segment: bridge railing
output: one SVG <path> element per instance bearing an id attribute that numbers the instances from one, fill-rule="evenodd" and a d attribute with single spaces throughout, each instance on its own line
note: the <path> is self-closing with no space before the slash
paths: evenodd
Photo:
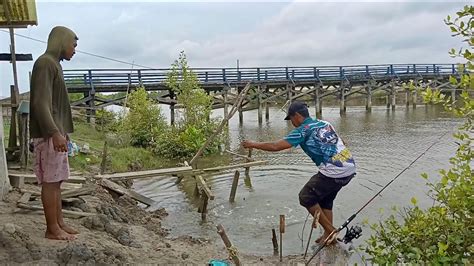
<path id="1" fill-rule="evenodd" d="M 294 67 L 270 67 L 238 68 L 193 68 L 191 69 L 196 75 L 201 84 L 230 84 L 250 81 L 275 82 L 287 82 L 307 80 L 310 81 L 333 81 L 379 79 L 387 79 L 397 77 L 412 77 L 428 75 L 432 76 L 443 75 L 445 76 L 458 74 L 458 69 L 457 64 L 389 64 L 385 65 L 370 65 L 336 66 Z M 84 69 L 80 70 L 64 70 L 64 77 L 69 87 L 84 87 L 128 85 L 132 86 L 164 83 L 170 70 L 171 69 Z"/>

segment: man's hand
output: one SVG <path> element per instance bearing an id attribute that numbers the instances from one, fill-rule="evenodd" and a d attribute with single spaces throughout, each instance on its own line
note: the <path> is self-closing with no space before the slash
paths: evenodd
<path id="1" fill-rule="evenodd" d="M 67 146 L 67 141 L 65 137 L 63 136 L 58 132 L 57 132 L 53 134 L 52 138 L 54 150 L 58 152 L 66 152 L 68 151 Z"/>
<path id="2" fill-rule="evenodd" d="M 242 143 L 243 148 L 250 149 L 255 148 L 255 142 L 253 141 L 248 140 L 244 140 Z"/>

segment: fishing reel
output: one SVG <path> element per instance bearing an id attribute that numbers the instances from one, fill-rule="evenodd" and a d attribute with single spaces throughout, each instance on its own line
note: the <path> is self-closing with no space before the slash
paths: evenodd
<path id="1" fill-rule="evenodd" d="M 356 226 L 352 226 L 349 228 L 346 227 L 346 232 L 342 240 L 342 242 L 344 242 L 346 244 L 350 242 L 354 239 L 356 239 L 360 237 L 362 233 L 362 229 L 360 226 L 354 225 Z"/>

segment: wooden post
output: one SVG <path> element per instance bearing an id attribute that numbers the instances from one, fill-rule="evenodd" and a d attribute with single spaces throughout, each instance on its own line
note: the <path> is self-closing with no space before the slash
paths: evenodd
<path id="1" fill-rule="evenodd" d="M 239 124 L 242 125 L 243 125 L 243 117 L 242 104 L 240 104 L 238 105 L 239 119 Z M 239 86 L 238 91 L 239 95 L 240 94 L 242 90 Z"/>
<path id="2" fill-rule="evenodd" d="M 9 143 L 8 148 L 9 146 L 11 153 L 16 147 L 17 149 L 17 137 L 18 139 L 17 130 L 18 126 L 17 125 L 17 112 L 19 99 L 19 96 L 16 90 L 14 85 L 12 85 L 11 87 L 10 85 L 11 93 L 11 119 L 9 137 Z"/>
<path id="3" fill-rule="evenodd" d="M 417 105 L 417 92 L 415 89 L 412 93 L 412 103 L 413 109 L 415 109 Z"/>
<path id="4" fill-rule="evenodd" d="M 107 140 L 105 140 L 103 148 L 102 157 L 100 172 L 101 176 L 102 175 L 105 173 L 107 164 Z"/>
<path id="5" fill-rule="evenodd" d="M 228 251 L 231 258 L 236 265 L 236 266 L 240 266 L 241 264 L 239 259 L 238 256 L 236 248 L 232 246 L 232 244 L 227 236 L 225 231 L 222 225 L 220 224 L 216 226 L 218 234 L 220 235 Z"/>
<path id="6" fill-rule="evenodd" d="M 397 92 L 395 86 L 392 86 L 391 96 L 393 97 L 391 99 L 392 111 L 394 111 L 396 107 L 396 94 Z"/>
<path id="7" fill-rule="evenodd" d="M 251 162 L 252 150 L 253 149 L 249 149 L 248 151 L 248 155 L 246 160 L 247 162 Z M 250 169 L 250 166 L 249 166 L 245 168 L 245 175 L 246 177 L 250 177 L 249 173 Z"/>
<path id="8" fill-rule="evenodd" d="M 236 169 L 234 176 L 231 191 L 229 199 L 229 202 L 235 202 L 235 197 L 237 188 L 240 175 L 240 172 L 237 170 Z"/>
<path id="9" fill-rule="evenodd" d="M 274 252 L 275 255 L 279 253 L 278 240 L 277 241 L 276 230 L 274 229 L 272 229 L 272 241 Z"/>
<path id="10" fill-rule="evenodd" d="M 368 85 L 367 90 L 366 88 L 367 93 L 366 98 L 367 96 L 366 101 L 366 110 L 369 112 L 371 112 L 372 108 L 372 92 L 371 88 L 372 89 L 371 85 Z"/>
<path id="11" fill-rule="evenodd" d="M 202 202 L 201 211 L 200 209 L 202 221 L 205 221 L 207 216 L 207 211 L 208 201 L 209 199 L 206 193 L 202 193 Z"/>
<path id="12" fill-rule="evenodd" d="M 283 233 L 285 233 L 285 215 L 280 215 L 280 225 L 279 229 L 280 233 L 280 262 L 282 262 L 282 241 Z"/>
<path id="13" fill-rule="evenodd" d="M 174 105 L 173 101 L 175 97 L 174 98 L 174 93 L 171 89 L 169 92 L 169 93 L 171 101 L 170 106 L 170 121 L 171 125 L 174 125 L 175 123 L 175 103 Z"/>
<path id="14" fill-rule="evenodd" d="M 346 109 L 345 106 L 345 90 L 344 86 L 341 86 L 340 99 L 340 114 L 344 114 Z"/>
<path id="15" fill-rule="evenodd" d="M 270 114 L 269 109 L 270 104 L 267 100 L 265 103 L 265 118 L 267 122 L 269 119 Z M 269 90 L 268 86 L 264 85 L 264 88 L 266 89 L 264 89 L 266 93 L 267 96 L 269 91 Z"/>
<path id="16" fill-rule="evenodd" d="M 315 114 L 317 118 L 321 118 L 322 114 L 322 109 L 321 102 L 322 104 L 320 97 L 320 89 L 319 85 L 315 85 L 315 91 L 314 95 L 315 107 Z"/>
<path id="17" fill-rule="evenodd" d="M 451 100 L 453 103 L 456 99 L 456 87 L 452 86 L 451 95 Z"/>
<path id="18" fill-rule="evenodd" d="M 386 108 L 389 109 L 390 107 L 390 92 L 387 96 L 386 94 Z"/>
<path id="19" fill-rule="evenodd" d="M 262 97 L 261 93 L 262 93 L 260 85 L 258 86 L 257 87 L 257 95 L 258 113 L 258 124 L 261 125 L 263 121 L 263 107 L 261 101 L 262 100 L 261 97 Z"/>
<path id="20" fill-rule="evenodd" d="M 20 129 L 20 158 L 21 168 L 25 170 L 27 169 L 28 163 L 28 120 L 29 114 L 27 113 L 23 113 L 19 115 L 20 119 L 19 123 Z"/>
<path id="21" fill-rule="evenodd" d="M 3 115 L 0 115 L 0 200 L 5 200 L 8 193 L 10 189 L 10 185 L 8 177 L 8 172 L 7 161 L 5 151 L 4 136 Z M 3 114 L 3 111 L 1 105 L 0 108 L 0 114 Z"/>
<path id="22" fill-rule="evenodd" d="M 286 85 L 287 91 L 287 102 L 288 100 L 290 105 L 293 101 L 293 89 L 292 85 L 288 84 Z"/>
<path id="23" fill-rule="evenodd" d="M 407 109 L 409 107 L 410 95 L 410 90 L 407 89 L 405 93 L 406 97 L 406 105 Z"/>
<path id="24" fill-rule="evenodd" d="M 228 90 L 225 86 L 223 89 L 223 93 L 224 109 L 224 117 L 227 117 L 229 112 L 228 109 Z M 228 125 L 228 120 L 227 123 Z"/>
<path id="25" fill-rule="evenodd" d="M 17 109 L 19 102 L 19 90 L 18 83 L 16 54 L 14 33 L 14 28 L 10 26 L 9 30 L 10 38 L 10 46 L 11 60 L 13 71 L 14 84 L 11 88 L 11 103 L 12 107 L 11 108 L 12 114 L 10 127 L 9 142 L 9 148 L 16 148 L 17 146 L 17 131 L 18 127 L 17 122 Z M 9 8 L 5 7 L 6 12 L 8 13 L 8 9 Z M 9 150 L 13 152 L 14 149 Z"/>

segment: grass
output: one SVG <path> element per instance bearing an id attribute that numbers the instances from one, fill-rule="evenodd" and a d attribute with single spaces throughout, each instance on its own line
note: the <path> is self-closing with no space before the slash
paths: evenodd
<path id="1" fill-rule="evenodd" d="M 106 172 L 120 172 L 155 169 L 174 166 L 176 162 L 159 157 L 154 154 L 149 150 L 144 148 L 127 146 L 113 146 L 111 143 L 108 147 L 108 158 L 106 166 Z M 75 121 L 75 132 L 71 136 L 71 140 L 82 147 L 87 142 L 92 152 L 89 154 L 79 154 L 70 158 L 70 164 L 73 169 L 81 171 L 91 172 L 95 172 L 99 171 L 102 158 L 102 152 L 106 136 L 105 132 L 97 130 L 89 124 L 81 121 Z"/>

